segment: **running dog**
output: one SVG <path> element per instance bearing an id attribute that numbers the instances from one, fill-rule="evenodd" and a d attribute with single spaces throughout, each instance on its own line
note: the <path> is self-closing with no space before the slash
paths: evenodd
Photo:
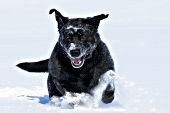
<path id="1" fill-rule="evenodd" d="M 91 90 L 98 86 L 101 76 L 111 70 L 114 74 L 114 63 L 109 51 L 105 43 L 101 39 L 98 32 L 98 28 L 100 21 L 108 17 L 108 15 L 103 14 L 92 17 L 82 18 L 70 18 L 63 16 L 60 12 L 55 9 L 51 9 L 49 14 L 55 13 L 55 17 L 58 24 L 59 39 L 54 48 L 50 58 L 48 59 L 36 62 L 26 62 L 18 64 L 17 66 L 29 72 L 48 72 L 49 74 L 47 82 L 49 97 L 56 96 L 65 96 L 66 91 L 76 93 L 87 93 L 92 95 Z M 115 89 L 113 83 L 109 83 L 103 92 L 101 100 L 105 103 L 109 103 L 113 102 Z"/>

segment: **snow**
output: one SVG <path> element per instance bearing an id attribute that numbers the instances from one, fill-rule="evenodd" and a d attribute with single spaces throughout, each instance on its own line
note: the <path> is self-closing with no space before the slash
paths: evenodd
<path id="1" fill-rule="evenodd" d="M 0 2 L 0 54 L 0 68 L 1 72 L 0 77 L 0 113 L 9 113 L 13 112 L 20 113 L 29 113 L 33 112 L 40 113 L 49 113 L 60 112 L 64 113 L 69 112 L 80 113 L 87 112 L 92 113 L 96 112 L 133 113 L 168 113 L 170 91 L 168 86 L 170 85 L 169 81 L 170 53 L 169 54 L 170 46 L 170 12 L 169 14 L 170 6 L 170 1 L 166 0 L 122 0 L 102 1 L 94 0 L 92 1 L 88 0 L 84 1 L 76 0 L 69 1 L 63 0 L 52 0 L 48 1 L 42 0 L 28 0 L 30 1 L 16 0 L 11 1 L 9 0 L 1 1 Z M 15 67 L 17 63 L 25 61 L 35 61 L 47 58 L 49 57 L 54 46 L 57 40 L 58 34 L 57 24 L 55 21 L 54 15 L 48 15 L 48 11 L 54 7 L 63 13 L 63 15 L 71 17 L 83 17 L 92 16 L 103 13 L 109 13 L 109 18 L 102 21 L 99 27 L 99 31 L 102 39 L 107 43 L 115 62 L 117 76 L 115 78 L 116 95 L 115 99 L 111 104 L 105 105 L 99 102 L 99 107 L 77 106 L 73 109 L 66 106 L 60 107 L 56 105 L 60 102 L 56 102 L 58 98 L 54 98 L 54 101 L 49 101 L 46 83 L 48 74 L 44 73 L 28 73 Z M 81 94 L 80 97 L 85 95 Z"/>
<path id="2" fill-rule="evenodd" d="M 50 100 L 48 96 L 46 87 L 40 87 L 40 86 L 30 88 L 20 87 L 10 87 L 0 88 L 0 93 L 1 91 L 0 98 L 0 105 L 1 107 L 0 112 L 5 113 L 9 113 L 14 111 L 18 113 L 23 112 L 54 112 L 58 111 L 63 112 L 68 112 L 68 110 L 72 110 L 75 112 L 99 112 L 97 111 L 104 112 L 108 111 L 106 112 L 125 113 L 123 112 L 130 113 L 136 112 L 143 113 L 148 113 L 150 112 L 155 113 L 159 113 L 159 109 L 155 105 L 155 101 L 154 99 L 159 95 L 155 95 L 147 91 L 146 89 L 139 87 L 136 86 L 135 83 L 131 82 L 123 77 L 118 76 L 114 76 L 114 81 L 116 89 L 115 100 L 110 104 L 104 104 L 100 101 L 99 100 L 101 97 L 101 91 L 106 87 L 105 83 L 109 84 L 107 83 L 109 79 L 102 80 L 101 84 L 98 86 L 101 86 L 94 89 L 95 97 L 92 97 L 86 94 L 74 94 L 74 96 L 72 96 L 69 92 L 63 97 L 57 98 L 59 97 L 54 97 Z M 70 104 L 70 103 L 74 103 L 74 107 Z M 80 101 L 84 103 L 81 106 Z"/>

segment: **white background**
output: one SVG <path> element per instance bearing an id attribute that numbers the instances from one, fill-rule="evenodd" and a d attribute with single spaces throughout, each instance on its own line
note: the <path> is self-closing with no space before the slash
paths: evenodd
<path id="1" fill-rule="evenodd" d="M 16 68 L 15 65 L 20 62 L 27 61 L 35 61 L 47 58 L 49 57 L 54 46 L 58 38 L 58 31 L 54 16 L 48 14 L 51 8 L 55 8 L 61 12 L 65 16 L 73 18 L 78 17 L 83 17 L 94 16 L 103 13 L 109 13 L 109 18 L 102 21 L 99 28 L 99 32 L 101 37 L 107 44 L 115 61 L 116 72 L 120 75 L 132 81 L 136 84 L 146 89 L 150 92 L 157 95 L 155 104 L 161 113 L 168 113 L 168 109 L 170 100 L 169 96 L 170 92 L 169 85 L 170 87 L 170 59 L 170 1 L 168 0 L 107 0 L 103 1 L 95 0 L 27 0 L 6 0 L 4 1 L 0 0 L 0 72 L 1 70 L 0 79 L 0 95 L 10 94 L 8 92 L 12 88 L 21 87 L 31 89 L 35 87 L 46 87 L 46 82 L 47 74 L 42 74 L 28 73 Z M 0 113 L 15 111 L 15 107 L 8 109 L 11 104 L 10 99 L 6 102 L 6 98 L 0 98 Z M 27 107 L 17 112 L 25 111 L 23 110 L 28 108 Z M 5 88 L 9 88 L 9 90 L 4 90 Z M 6 93 L 1 91 L 7 91 Z M 128 93 L 127 91 L 122 93 Z M 145 99 L 145 96 L 141 97 Z"/>

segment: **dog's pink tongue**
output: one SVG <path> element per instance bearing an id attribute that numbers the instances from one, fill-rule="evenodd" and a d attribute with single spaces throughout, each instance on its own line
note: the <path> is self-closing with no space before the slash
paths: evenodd
<path id="1" fill-rule="evenodd" d="M 73 60 L 75 64 L 80 64 L 81 63 L 81 59 L 80 58 L 77 58 L 73 59 Z"/>

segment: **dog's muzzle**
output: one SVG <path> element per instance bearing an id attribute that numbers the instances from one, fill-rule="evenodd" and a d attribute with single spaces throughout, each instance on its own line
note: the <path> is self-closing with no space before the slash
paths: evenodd
<path id="1" fill-rule="evenodd" d="M 81 50 L 79 49 L 73 49 L 75 50 L 70 50 L 70 54 L 72 57 L 76 57 L 80 56 L 81 52 Z"/>
<path id="2" fill-rule="evenodd" d="M 69 54 L 72 66 L 75 68 L 79 68 L 83 66 L 85 59 L 83 54 L 82 54 L 80 49 L 72 49 L 74 50 L 70 50 L 68 54 Z"/>
<path id="3" fill-rule="evenodd" d="M 61 45 L 64 49 L 64 50 L 67 54 L 71 62 L 72 67 L 75 68 L 81 68 L 83 65 L 86 59 L 87 59 L 91 58 L 93 50 L 97 47 L 95 45 L 91 46 L 88 48 L 83 50 L 78 47 L 75 47 L 77 46 L 73 43 L 71 43 L 69 48 L 64 47 L 63 44 L 60 43 Z"/>

